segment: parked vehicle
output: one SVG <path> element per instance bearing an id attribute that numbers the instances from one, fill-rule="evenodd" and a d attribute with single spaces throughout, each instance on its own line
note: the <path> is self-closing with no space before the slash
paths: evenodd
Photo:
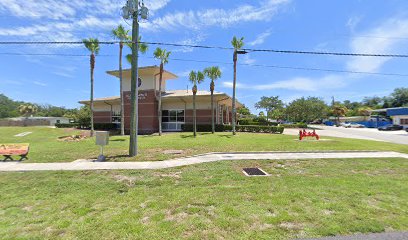
<path id="1" fill-rule="evenodd" d="M 394 131 L 403 130 L 403 126 L 399 125 L 396 125 L 391 124 L 381 127 L 378 128 L 379 131 Z"/>
<path id="2" fill-rule="evenodd" d="M 340 123 L 340 126 L 347 128 L 350 128 L 351 126 L 351 124 L 349 123 Z"/>
<path id="3" fill-rule="evenodd" d="M 404 129 L 407 131 L 405 132 L 408 132 L 408 128 Z"/>
<path id="4" fill-rule="evenodd" d="M 350 128 L 365 128 L 365 126 L 361 124 L 355 123 L 351 123 L 350 126 Z"/>

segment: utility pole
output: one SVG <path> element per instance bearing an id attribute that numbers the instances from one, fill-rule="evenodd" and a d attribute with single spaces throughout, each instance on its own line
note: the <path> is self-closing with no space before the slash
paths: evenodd
<path id="1" fill-rule="evenodd" d="M 133 18 L 132 29 L 132 50 L 131 73 L 131 105 L 130 128 L 130 135 L 129 156 L 132 157 L 137 156 L 138 148 L 138 92 L 139 88 L 138 81 L 138 68 L 139 32 L 139 15 L 143 19 L 148 19 L 148 9 L 144 5 L 143 0 L 139 11 L 139 0 L 127 0 L 126 6 L 122 8 L 123 12 L 123 18 L 126 19 Z"/>

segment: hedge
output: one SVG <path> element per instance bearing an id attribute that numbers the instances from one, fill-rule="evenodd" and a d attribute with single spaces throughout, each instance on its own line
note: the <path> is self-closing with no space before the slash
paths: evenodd
<path id="1" fill-rule="evenodd" d="M 76 123 L 70 123 L 66 124 L 62 123 L 57 123 L 56 122 L 55 127 L 60 128 L 77 128 L 78 126 L 78 124 Z"/>
<path id="2" fill-rule="evenodd" d="M 228 125 L 215 125 L 215 131 L 217 132 L 232 131 L 232 126 Z M 211 132 L 212 130 L 212 125 L 197 125 L 197 131 L 200 132 Z M 192 132 L 193 130 L 193 125 L 191 124 L 186 124 L 182 125 L 182 131 L 187 132 Z"/>
<path id="3" fill-rule="evenodd" d="M 118 125 L 114 123 L 95 123 L 94 125 L 94 129 L 97 130 L 107 131 L 114 130 L 118 129 Z M 70 123 L 68 124 L 56 124 L 54 125 L 58 128 L 84 128 L 78 125 L 80 124 L 76 123 Z"/>
<path id="4" fill-rule="evenodd" d="M 242 119 L 238 121 L 239 125 L 251 125 L 268 126 L 276 126 L 279 124 L 275 122 L 258 121 L 255 121 L 251 119 Z"/>
<path id="5" fill-rule="evenodd" d="M 237 125 L 236 127 L 236 131 L 239 132 L 245 132 L 266 133 L 277 133 L 282 134 L 284 130 L 284 127 L 272 126 L 268 126 L 248 125 Z M 216 125 L 215 128 L 216 132 L 232 131 L 232 126 L 230 125 Z M 211 132 L 212 130 L 212 126 L 210 125 L 197 125 L 197 131 L 200 132 Z M 186 124 L 182 126 L 182 130 L 185 132 L 192 132 L 193 130 L 193 125 L 189 124 Z"/>
<path id="6" fill-rule="evenodd" d="M 244 132 L 267 133 L 277 133 L 282 134 L 284 130 L 284 127 L 278 126 L 266 126 L 248 125 L 239 125 L 237 126 L 236 127 L 236 131 L 240 132 Z"/>
<path id="7" fill-rule="evenodd" d="M 297 123 L 295 124 L 280 124 L 279 126 L 286 128 L 308 128 L 307 124 L 303 123 Z"/>

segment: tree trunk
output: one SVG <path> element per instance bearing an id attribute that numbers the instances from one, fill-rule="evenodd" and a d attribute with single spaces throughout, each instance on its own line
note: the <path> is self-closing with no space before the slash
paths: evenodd
<path id="1" fill-rule="evenodd" d="M 95 136 L 94 135 L 94 74 L 95 60 L 95 56 L 93 52 L 91 55 L 90 63 L 91 67 L 91 88 L 90 99 L 91 117 L 91 137 Z"/>
<path id="2" fill-rule="evenodd" d="M 123 85 L 123 81 L 122 62 L 122 56 L 123 48 L 123 44 L 121 41 L 120 45 L 119 62 L 119 70 L 120 86 L 120 90 L 121 108 L 121 134 L 122 136 L 125 135 L 125 123 L 124 102 Z"/>
<path id="3" fill-rule="evenodd" d="M 234 50 L 233 63 L 234 61 L 234 68 L 233 85 L 233 92 L 232 109 L 232 129 L 233 135 L 236 135 L 236 80 L 237 62 L 237 52 L 238 51 Z M 227 114 L 229 114 L 228 112 Z"/>
<path id="4" fill-rule="evenodd" d="M 159 136 L 163 135 L 162 134 L 162 83 L 163 71 L 164 65 L 162 62 L 160 65 L 160 71 L 159 88 L 159 102 L 158 111 L 159 129 Z"/>
<path id="5" fill-rule="evenodd" d="M 195 138 L 197 135 L 197 129 L 196 112 L 196 98 L 197 88 L 195 85 L 193 88 L 193 134 Z"/>
<path id="6" fill-rule="evenodd" d="M 211 83 L 210 89 L 211 93 L 211 110 L 212 126 L 212 134 L 216 133 L 215 132 L 215 128 L 214 111 L 214 91 L 215 85 L 213 80 Z"/>

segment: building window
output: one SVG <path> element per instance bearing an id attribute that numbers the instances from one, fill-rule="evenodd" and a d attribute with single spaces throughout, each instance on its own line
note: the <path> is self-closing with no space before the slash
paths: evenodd
<path id="1" fill-rule="evenodd" d="M 168 131 L 179 131 L 183 130 L 181 128 L 185 121 L 185 111 L 183 110 L 163 110 L 162 113 L 162 126 L 163 130 Z"/>
<path id="2" fill-rule="evenodd" d="M 400 124 L 403 125 L 408 125 L 408 119 L 400 119 Z"/>

